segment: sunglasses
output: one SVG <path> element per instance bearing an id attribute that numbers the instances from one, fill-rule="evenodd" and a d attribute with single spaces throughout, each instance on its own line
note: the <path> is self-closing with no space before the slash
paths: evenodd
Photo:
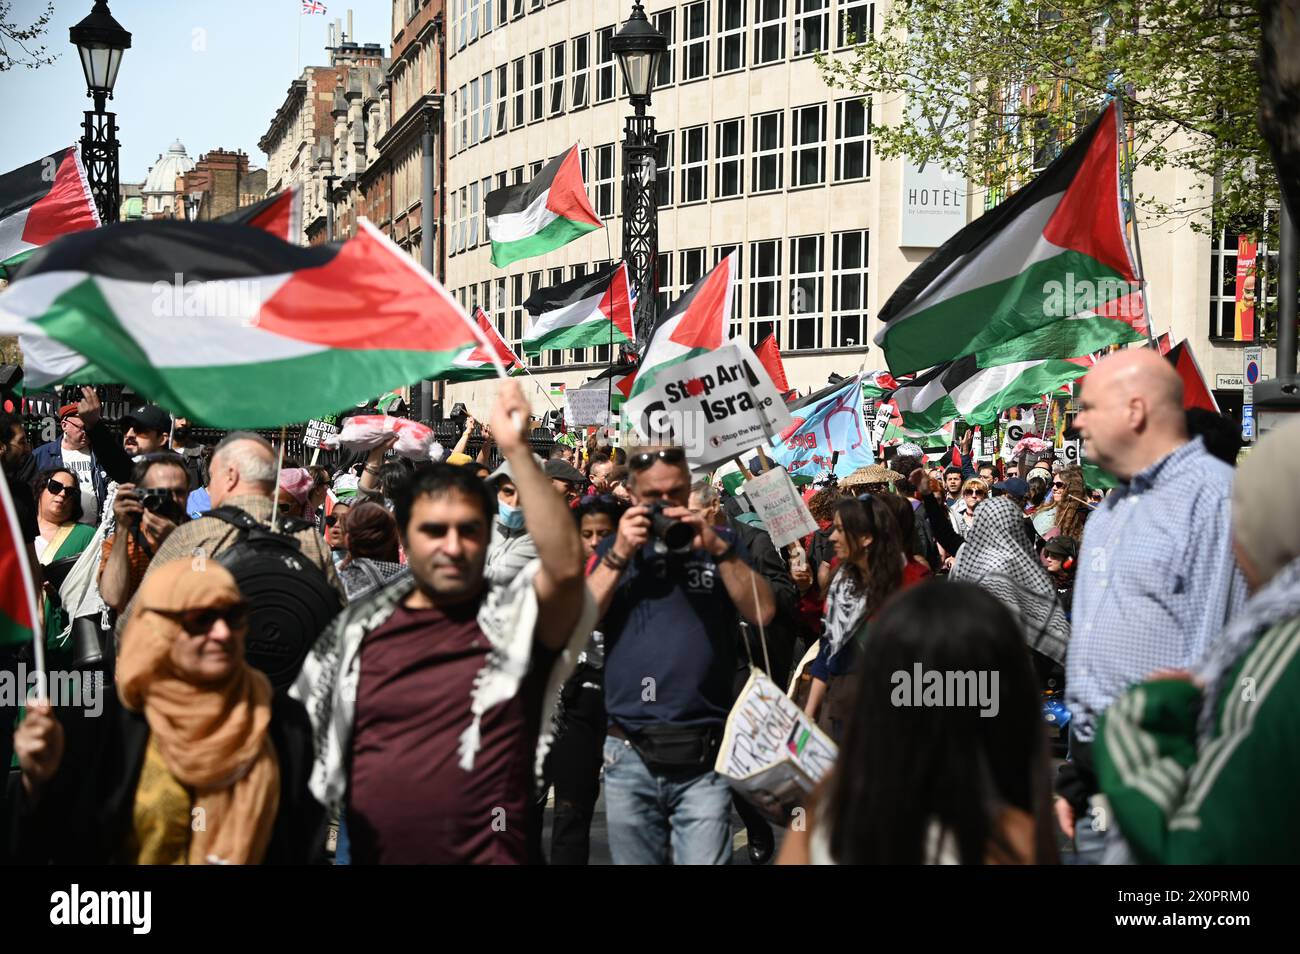
<path id="1" fill-rule="evenodd" d="M 340 519 L 338 516 L 331 514 L 325 517 L 324 522 L 327 527 L 334 527 L 339 523 Z"/>
<path id="2" fill-rule="evenodd" d="M 1063 489 L 1067 486 L 1062 482 L 1058 481 L 1054 481 L 1052 485 L 1053 489 Z"/>
<path id="3" fill-rule="evenodd" d="M 47 481 L 46 489 L 49 493 L 57 496 L 72 492 L 78 485 L 64 485 L 58 480 L 52 478 Z"/>
<path id="4" fill-rule="evenodd" d="M 158 609 L 151 610 L 176 622 L 190 635 L 200 635 L 208 633 L 219 619 L 224 621 L 231 630 L 243 630 L 247 625 L 250 613 L 250 605 L 246 602 L 241 601 L 220 606 L 201 609 L 177 611 Z"/>
<path id="5" fill-rule="evenodd" d="M 963 496 L 974 496 L 982 498 L 987 496 L 986 492 L 974 489 L 963 491 Z"/>
<path id="6" fill-rule="evenodd" d="M 635 471 L 642 471 L 649 468 L 659 461 L 672 465 L 681 464 L 685 459 L 685 451 L 680 448 L 667 448 L 654 453 L 646 452 L 636 454 L 629 456 L 629 467 Z"/>

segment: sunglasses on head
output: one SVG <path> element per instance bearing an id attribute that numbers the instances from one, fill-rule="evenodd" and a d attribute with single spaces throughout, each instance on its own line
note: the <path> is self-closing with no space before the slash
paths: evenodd
<path id="1" fill-rule="evenodd" d="M 685 459 L 685 451 L 681 448 L 669 448 L 654 452 L 643 452 L 629 456 L 629 467 L 635 471 L 642 471 L 649 468 L 659 461 L 672 465 L 681 464 Z"/>
<path id="2" fill-rule="evenodd" d="M 176 622 L 190 635 L 200 635 L 209 632 L 218 620 L 223 620 L 231 630 L 239 630 L 245 628 L 248 622 L 250 607 L 247 602 L 241 601 L 220 606 L 178 611 L 155 609 L 151 610 Z"/>
<path id="3" fill-rule="evenodd" d="M 76 488 L 77 484 L 69 485 L 65 485 L 56 479 L 52 478 L 48 480 L 46 487 L 49 493 L 56 496 L 71 492 Z"/>

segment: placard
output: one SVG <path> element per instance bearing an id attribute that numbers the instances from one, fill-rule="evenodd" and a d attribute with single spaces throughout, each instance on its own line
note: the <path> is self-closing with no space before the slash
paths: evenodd
<path id="1" fill-rule="evenodd" d="M 1007 426 L 999 457 L 1011 463 L 1013 448 L 1026 436 L 1034 436 L 1037 432 L 1033 413 L 1025 413 L 1020 417 L 1012 421 Z"/>
<path id="2" fill-rule="evenodd" d="M 1080 466 L 1081 462 L 1080 439 L 1065 440 L 1063 444 L 1055 449 L 1055 455 L 1056 459 L 1061 461 L 1068 466 Z"/>
<path id="3" fill-rule="evenodd" d="M 878 406 L 872 428 L 872 440 L 874 445 L 878 446 L 884 438 L 894 413 L 895 407 L 892 401 L 885 401 Z"/>
<path id="4" fill-rule="evenodd" d="M 321 447 L 326 438 L 337 436 L 340 432 L 337 416 L 328 416 L 323 418 L 308 421 L 305 427 L 303 439 L 303 446 L 316 449 Z"/>
<path id="5" fill-rule="evenodd" d="M 761 517 L 774 545 L 779 549 L 812 533 L 816 532 L 819 528 L 787 472 L 782 469 L 772 469 L 745 482 L 745 496 L 757 514 Z"/>
<path id="6" fill-rule="evenodd" d="M 565 391 L 565 416 L 568 427 L 598 426 L 605 427 L 609 422 L 609 408 L 610 398 L 608 384 Z"/>

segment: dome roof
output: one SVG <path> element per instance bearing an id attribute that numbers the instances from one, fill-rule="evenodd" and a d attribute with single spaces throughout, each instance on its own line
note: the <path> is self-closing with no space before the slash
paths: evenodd
<path id="1" fill-rule="evenodd" d="M 184 146 L 178 141 L 172 144 L 167 153 L 160 157 L 150 170 L 142 190 L 145 195 L 154 194 L 177 194 L 176 178 L 194 169 L 196 164 L 187 154 Z"/>

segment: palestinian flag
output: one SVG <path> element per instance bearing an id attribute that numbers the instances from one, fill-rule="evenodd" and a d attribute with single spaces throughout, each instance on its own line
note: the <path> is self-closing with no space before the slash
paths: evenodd
<path id="1" fill-rule="evenodd" d="M 1192 351 L 1190 343 L 1184 340 L 1163 355 L 1174 367 L 1183 383 L 1183 409 L 1200 408 L 1220 414 L 1220 409 Z"/>
<path id="2" fill-rule="evenodd" d="M 489 343 L 490 350 L 481 345 L 458 358 L 453 367 L 440 376 L 443 380 L 459 382 L 494 378 L 498 376 L 493 356 L 503 365 L 508 374 L 523 370 L 523 364 L 504 340 L 481 307 L 476 307 L 474 313 L 475 322 Z"/>
<path id="3" fill-rule="evenodd" d="M 768 374 L 777 390 L 784 395 L 789 394 L 791 390 L 789 386 L 778 345 L 775 336 L 769 333 L 754 350 L 756 356 Z"/>
<path id="4" fill-rule="evenodd" d="M 711 271 L 696 282 L 663 316 L 647 343 L 629 398 L 634 398 L 653 386 L 659 373 L 676 364 L 721 347 L 725 343 L 728 320 L 731 314 L 737 266 L 737 253 L 733 251 Z"/>
<path id="5" fill-rule="evenodd" d="M 1135 268 L 1127 246 L 1121 202 L 1118 154 L 1120 130 L 1118 107 L 1114 102 L 1044 172 L 1002 204 L 962 229 L 913 271 L 889 299 L 878 316 L 885 324 L 875 339 L 895 375 L 927 369 L 1016 341 L 1022 349 L 1013 360 L 1072 357 L 1113 343 L 1140 340 L 1145 329 Z M 1068 318 L 1079 319 L 1060 342 L 1056 329 Z"/>
<path id="6" fill-rule="evenodd" d="M 254 227 L 268 232 L 292 244 L 302 244 L 302 197 L 300 184 L 253 204 L 220 217 L 215 221 Z"/>
<path id="7" fill-rule="evenodd" d="M 47 244 L 60 235 L 97 228 L 101 224 L 78 149 L 74 145 L 0 176 L 0 278 L 11 278 L 13 269 L 27 259 L 35 249 Z"/>
<path id="8" fill-rule="evenodd" d="M 622 403 L 630 397 L 637 372 L 637 365 L 630 363 L 626 363 L 612 366 L 594 378 L 592 382 L 610 380 L 612 388 L 612 410 L 618 410 Z"/>
<path id="9" fill-rule="evenodd" d="M 862 376 L 863 398 L 871 399 L 878 398 L 898 388 L 900 384 L 895 378 L 886 371 L 874 371 Z"/>
<path id="10" fill-rule="evenodd" d="M 137 222 L 67 236 L 36 252 L 0 300 L 0 334 L 19 334 L 29 380 L 36 388 L 56 382 L 122 383 L 178 415 L 220 428 L 271 427 L 310 419 L 358 403 L 405 383 L 434 377 L 452 366 L 461 353 L 488 342 L 452 297 L 425 270 L 362 218 L 357 236 L 339 245 L 297 247 L 258 229 L 217 223 Z"/>
<path id="11" fill-rule="evenodd" d="M 523 343 L 524 352 L 532 356 L 548 350 L 631 344 L 635 341 L 632 320 L 632 298 L 626 263 L 619 262 L 600 269 L 591 275 L 582 277 L 547 288 L 540 288 L 523 303 L 533 320 Z"/>
<path id="12" fill-rule="evenodd" d="M 27 560 L 28 550 L 9 491 L 8 480 L 0 474 L 0 647 L 32 643 L 38 628 L 33 577 Z"/>
<path id="13" fill-rule="evenodd" d="M 545 254 L 561 247 L 588 232 L 603 227 L 590 203 L 582 177 L 580 157 L 576 144 L 565 153 L 544 166 L 536 178 L 525 184 L 507 187 L 488 193 L 484 200 L 489 235 L 492 245 L 492 264 L 503 268 L 516 261 Z"/>
<path id="14" fill-rule="evenodd" d="M 1056 359 L 1034 360 L 981 367 L 977 356 L 970 355 L 931 370 L 900 386 L 891 396 L 898 406 L 904 428 L 913 433 L 932 434 L 957 417 L 962 417 L 969 425 L 986 425 L 995 421 L 1002 410 L 1014 406 L 1036 403 L 1043 395 L 1085 374 L 1087 368 L 1071 361 Z"/>

